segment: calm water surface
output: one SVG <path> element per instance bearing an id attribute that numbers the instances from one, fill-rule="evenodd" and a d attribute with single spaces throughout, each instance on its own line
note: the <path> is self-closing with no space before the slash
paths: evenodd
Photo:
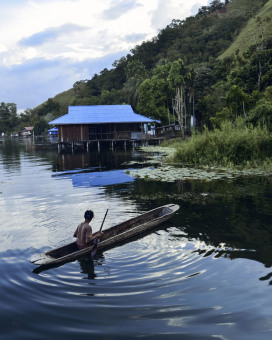
<path id="1" fill-rule="evenodd" d="M 32 150 L 30 141 L 19 141 L 0 140 L 0 293 L 0 339 L 76 339 L 116 339 L 141 337 L 159 339 L 272 339 L 272 224 L 272 179 L 261 177 L 240 178 L 232 181 L 188 182 L 181 180 L 175 183 L 146 182 L 139 179 L 132 179 L 125 171 L 129 166 L 124 163 L 131 160 L 143 160 L 145 156 L 138 151 L 92 154 L 59 155 L 54 152 L 41 152 Z M 110 209 L 105 224 L 106 228 L 158 206 L 170 203 L 180 204 L 180 210 L 172 219 L 152 232 L 123 245 L 97 254 L 93 262 L 88 257 L 37 274 L 29 260 L 32 255 L 70 242 L 74 231 L 86 209 L 90 208 L 95 211 L 95 218 L 92 224 L 94 230 L 99 230 L 106 209 Z"/>

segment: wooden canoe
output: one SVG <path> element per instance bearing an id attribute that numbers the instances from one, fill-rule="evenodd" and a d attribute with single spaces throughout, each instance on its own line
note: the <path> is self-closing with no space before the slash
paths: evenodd
<path id="1" fill-rule="evenodd" d="M 99 249 L 102 250 L 114 246 L 120 242 L 123 242 L 133 237 L 153 228 L 159 224 L 171 218 L 179 208 L 179 206 L 174 204 L 168 204 L 149 211 L 141 215 L 104 230 L 104 235 L 103 239 L 99 244 Z M 57 265 L 76 260 L 76 259 L 91 253 L 95 246 L 93 243 L 87 248 L 79 250 L 75 241 L 66 245 L 46 252 L 41 254 L 36 254 L 29 260 L 36 265 L 43 266 Z"/>

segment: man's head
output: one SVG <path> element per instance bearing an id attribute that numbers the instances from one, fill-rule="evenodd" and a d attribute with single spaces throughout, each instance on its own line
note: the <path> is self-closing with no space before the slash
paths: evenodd
<path id="1" fill-rule="evenodd" d="M 94 216 L 94 214 L 92 210 L 87 210 L 84 215 L 84 218 L 87 220 L 91 221 Z"/>

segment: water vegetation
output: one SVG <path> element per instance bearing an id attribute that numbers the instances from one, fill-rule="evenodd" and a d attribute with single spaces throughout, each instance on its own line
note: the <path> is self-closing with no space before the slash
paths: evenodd
<path id="1" fill-rule="evenodd" d="M 229 169 L 243 170 L 252 169 L 256 169 L 272 173 L 272 135 L 266 125 L 261 126 L 260 124 L 256 126 L 246 122 L 244 118 L 239 117 L 234 122 L 228 121 L 221 123 L 219 128 L 214 128 L 212 131 L 205 127 L 202 132 L 194 132 L 191 137 L 184 141 L 177 140 L 166 142 L 163 144 L 175 148 L 171 161 L 181 163 L 188 163 L 194 166 L 210 166 L 225 167 Z"/>
<path id="2" fill-rule="evenodd" d="M 162 165 L 155 167 L 145 167 L 137 169 L 131 170 L 127 170 L 126 173 L 133 177 L 143 179 L 149 181 L 175 182 L 178 181 L 190 182 L 193 180 L 209 181 L 222 180 L 233 180 L 238 177 L 245 176 L 268 176 L 272 174 L 268 172 L 260 169 L 241 169 L 243 170 L 218 167 L 199 167 L 197 168 L 185 166 L 180 167 L 176 165 L 175 166 L 167 165 L 168 166 Z"/>
<path id="3" fill-rule="evenodd" d="M 234 122 L 228 121 L 221 123 L 220 127 L 209 130 L 206 126 L 202 132 L 194 132 L 192 136 L 186 140 L 176 139 L 165 142 L 159 147 L 147 147 L 142 149 L 149 152 L 152 159 L 156 164 L 127 172 L 132 176 L 147 180 L 173 182 L 180 180 L 186 181 L 197 180 L 209 181 L 222 179 L 231 180 L 240 176 L 249 176 L 253 175 L 270 176 L 272 173 L 272 135 L 266 126 L 254 126 L 246 121 L 246 119 L 239 117 Z"/>

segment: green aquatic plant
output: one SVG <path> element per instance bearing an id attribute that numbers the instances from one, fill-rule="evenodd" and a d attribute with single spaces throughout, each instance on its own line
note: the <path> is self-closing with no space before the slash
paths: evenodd
<path id="1" fill-rule="evenodd" d="M 184 141 L 180 140 L 173 141 L 172 146 L 175 151 L 169 158 L 173 162 L 185 164 L 190 164 L 193 166 L 218 166 L 222 167 L 246 169 L 251 168 L 258 168 L 267 171 L 272 172 L 272 136 L 268 129 L 264 126 L 255 126 L 246 123 L 245 119 L 240 118 L 233 122 L 228 121 L 222 123 L 220 127 L 213 130 L 204 129 L 203 133 L 193 133 L 192 137 Z M 168 150 L 172 142 L 169 142 L 162 145 L 167 145 Z"/>
<path id="2" fill-rule="evenodd" d="M 146 166 L 141 169 L 130 170 L 130 176 L 152 181 L 174 182 L 179 180 L 188 182 L 192 180 L 210 181 L 223 179 L 228 180 L 232 180 L 240 176 L 250 176 L 254 175 L 263 176 L 271 175 L 272 171 L 272 160 L 271 156 L 272 148 L 272 140 L 271 135 L 267 129 L 245 124 L 244 120 L 237 120 L 235 124 L 230 122 L 223 123 L 220 130 L 216 129 L 212 131 L 205 129 L 202 134 L 195 134 L 189 139 L 185 141 L 180 139 L 174 140 L 172 144 L 168 141 L 161 146 L 142 147 L 141 150 L 147 152 L 149 159 L 141 164 Z M 154 166 L 147 166 L 151 164 L 151 159 L 155 160 Z"/>
<path id="3" fill-rule="evenodd" d="M 210 169 L 193 168 L 168 166 L 167 167 L 161 166 L 162 167 L 153 168 L 147 167 L 139 169 L 131 170 L 129 174 L 130 176 L 147 180 L 151 181 L 174 182 L 179 180 L 189 182 L 192 180 L 211 181 L 223 179 L 228 180 L 232 180 L 240 176 L 250 176 L 254 175 L 265 176 L 270 174 L 267 172 L 255 169 L 246 169 L 242 170 L 234 169 L 231 170 L 227 168 L 223 169 L 214 167 Z"/>

